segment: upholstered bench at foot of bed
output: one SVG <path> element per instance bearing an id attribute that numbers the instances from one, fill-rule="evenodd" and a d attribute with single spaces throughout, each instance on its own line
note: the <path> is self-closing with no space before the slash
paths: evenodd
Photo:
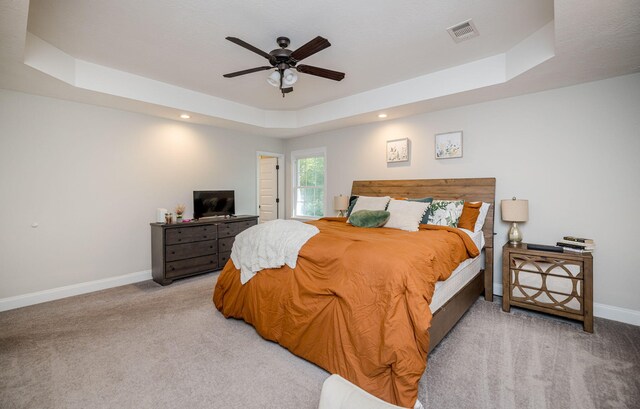
<path id="1" fill-rule="evenodd" d="M 338 375 L 334 374 L 324 381 L 318 409 L 407 409 L 386 402 L 370 394 L 348 381 Z M 423 407 L 418 400 L 414 409 L 422 409 Z"/>

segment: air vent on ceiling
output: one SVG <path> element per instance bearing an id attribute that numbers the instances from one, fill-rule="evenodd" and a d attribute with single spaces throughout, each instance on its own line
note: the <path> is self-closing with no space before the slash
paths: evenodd
<path id="1" fill-rule="evenodd" d="M 478 31 L 475 25 L 471 19 L 468 20 L 448 28 L 447 30 L 453 39 L 456 43 L 475 37 L 479 35 Z"/>

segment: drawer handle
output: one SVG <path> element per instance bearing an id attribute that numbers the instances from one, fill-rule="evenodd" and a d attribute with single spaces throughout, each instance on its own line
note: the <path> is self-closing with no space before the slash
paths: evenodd
<path id="1" fill-rule="evenodd" d="M 203 238 L 207 238 L 207 235 L 204 235 Z"/>
<path id="2" fill-rule="evenodd" d="M 170 266 L 170 270 L 174 270 L 175 268 L 172 266 Z"/>
<path id="3" fill-rule="evenodd" d="M 172 255 L 175 254 L 175 251 L 172 251 L 171 253 Z"/>
<path id="4" fill-rule="evenodd" d="M 180 234 L 183 232 L 180 230 L 178 230 L 177 233 Z"/>

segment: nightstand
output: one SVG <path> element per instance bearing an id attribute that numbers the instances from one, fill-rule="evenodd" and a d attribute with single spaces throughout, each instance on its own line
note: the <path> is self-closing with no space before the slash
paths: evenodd
<path id="1" fill-rule="evenodd" d="M 582 321 L 584 330 L 593 333 L 593 258 L 591 254 L 560 253 L 528 249 L 526 242 L 514 245 L 508 243 L 503 246 L 503 266 L 502 270 L 503 282 L 503 311 L 509 312 L 511 305 Z"/>

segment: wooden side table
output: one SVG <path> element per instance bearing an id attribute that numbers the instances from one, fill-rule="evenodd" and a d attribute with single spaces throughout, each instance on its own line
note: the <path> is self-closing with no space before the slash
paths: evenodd
<path id="1" fill-rule="evenodd" d="M 580 254 L 574 253 L 560 253 L 528 249 L 526 242 L 514 246 L 508 243 L 503 246 L 503 311 L 509 312 L 511 305 L 582 321 L 584 330 L 593 333 L 593 256 L 589 253 Z"/>

